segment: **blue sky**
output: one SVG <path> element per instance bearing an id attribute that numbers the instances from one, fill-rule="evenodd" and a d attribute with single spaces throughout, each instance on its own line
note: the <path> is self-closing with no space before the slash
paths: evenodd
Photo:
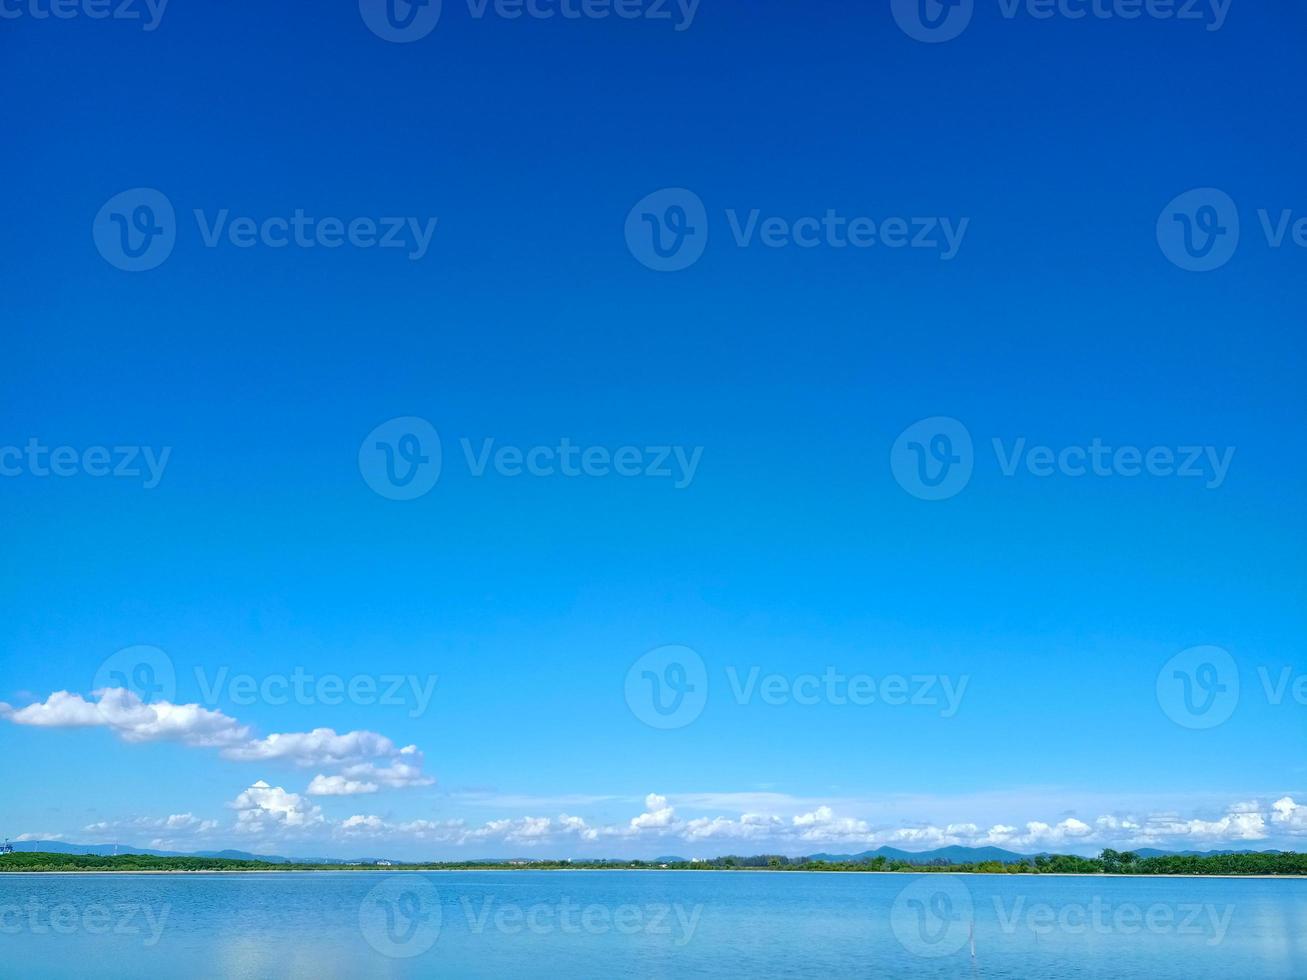
<path id="1" fill-rule="evenodd" d="M 447 1 L 431 34 L 404 44 L 380 39 L 352 4 L 316 9 L 166 6 L 152 31 L 129 19 L 39 18 L 29 3 L 3 25 L 6 155 L 3 349 L 0 604 L 4 748 L 15 761 L 0 792 L 3 834 L 348 855 L 640 854 L 839 850 L 958 841 L 1093 851 L 1104 844 L 1291 846 L 1307 829 L 1303 744 L 1304 529 L 1302 277 L 1301 40 L 1307 14 L 1291 3 L 1232 3 L 1221 20 L 1067 16 L 978 0 L 959 36 L 934 44 L 909 37 L 888 4 L 703 3 L 669 17 L 512 19 Z M 672 644 L 691 648 L 704 665 L 694 719 L 656 728 L 626 677 L 641 656 Z M 742 679 L 778 675 L 770 700 L 828 669 L 886 691 L 885 678 L 934 678 L 926 699 L 963 685 L 957 705 L 769 701 Z M 295 217 L 400 220 L 399 246 L 278 246 L 275 229 L 241 248 L 232 221 Z M 153 188 L 173 207 L 173 248 L 154 269 L 125 272 L 102 208 L 134 221 L 135 188 Z M 439 432 L 439 481 L 413 500 L 390 499 L 378 441 L 401 453 L 415 417 Z M 1171 201 L 1205 187 L 1187 217 L 1240 228 L 1238 247 L 1215 269 L 1191 272 L 1174 249 Z M 758 228 L 771 217 L 815 227 L 827 215 L 875 222 L 875 244 L 769 247 Z M 96 674 L 118 651 L 139 646 L 176 690 L 104 703 Z M 514 475 L 513 456 L 566 441 L 614 465 L 622 446 L 640 475 L 543 473 Z M 1175 457 L 1133 477 L 1129 456 L 1078 476 L 1075 453 L 1045 477 L 1024 449 L 1093 446 Z M 641 227 L 673 232 L 672 205 L 687 205 L 703 254 L 678 271 L 658 271 Z M 970 478 L 945 500 L 913 493 L 914 466 L 959 451 L 966 432 Z M 402 704 L 332 702 L 327 676 L 404 682 Z M 308 696 L 242 698 L 227 678 L 276 679 L 318 677 Z M 1193 714 L 1169 660 L 1211 646 L 1180 664 L 1228 717 Z M 72 476 L 41 476 L 24 446 L 75 450 Z M 92 476 L 97 446 L 138 476 Z M 925 246 L 891 247 L 897 217 Z M 485 444 L 510 453 L 475 475 Z"/>

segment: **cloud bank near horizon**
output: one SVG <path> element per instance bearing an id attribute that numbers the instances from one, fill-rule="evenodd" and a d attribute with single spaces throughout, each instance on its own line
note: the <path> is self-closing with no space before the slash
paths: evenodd
<path id="1" fill-rule="evenodd" d="M 287 844 L 348 846 L 365 844 L 437 851 L 456 857 L 470 849 L 528 848 L 542 856 L 638 856 L 653 847 L 660 853 L 689 849 L 698 858 L 730 853 L 812 854 L 826 851 L 855 852 L 889 846 L 915 852 L 953 845 L 973 847 L 993 846 L 1020 852 L 1056 851 L 1079 852 L 1103 848 L 1213 849 L 1227 846 L 1256 849 L 1272 840 L 1307 837 L 1307 806 L 1286 795 L 1265 806 L 1257 801 L 1236 802 L 1214 819 L 1160 812 L 1140 817 L 1104 815 L 1086 821 L 1072 816 L 1056 822 L 1035 820 L 984 827 L 974 823 L 880 827 L 858 817 L 841 814 L 826 805 L 791 813 L 751 812 L 729 815 L 681 817 L 673 797 L 648 793 L 642 811 L 623 822 L 599 823 L 564 811 L 554 816 L 525 815 L 472 823 L 464 819 L 400 819 L 363 812 L 332 818 L 313 798 L 258 779 L 227 804 L 235 819 L 226 823 L 188 813 L 97 822 L 83 827 L 82 835 L 147 835 L 149 848 L 177 850 L 234 841 L 244 846 L 279 847 Z"/>
<path id="2" fill-rule="evenodd" d="M 577 807 L 618 802 L 622 796 L 564 795 L 548 801 L 522 796 L 507 798 L 521 814 L 474 823 L 462 817 L 405 819 L 375 812 L 327 813 L 331 801 L 435 784 L 416 745 L 400 746 L 385 736 L 365 729 L 340 733 L 328 727 L 258 736 L 232 716 L 197 704 L 147 703 L 125 688 L 104 688 L 87 697 L 61 690 L 19 709 L 0 701 L 0 720 L 38 728 L 107 728 L 126 744 L 170 742 L 213 752 L 234 761 L 317 771 L 299 793 L 260 777 L 226 803 L 233 819 L 189 812 L 98 821 L 81 828 L 80 835 L 148 838 L 148 847 L 173 850 L 236 842 L 271 847 L 293 842 L 343 846 L 367 842 L 394 847 L 447 849 L 528 847 L 558 855 L 574 852 L 624 854 L 671 848 L 696 850 L 701 856 L 743 851 L 800 854 L 834 850 L 854 852 L 884 846 L 920 851 L 946 846 L 994 846 L 1017 851 L 1066 850 L 1082 852 L 1096 847 L 1181 849 L 1248 846 L 1307 837 L 1307 807 L 1291 795 L 1271 794 L 1269 806 L 1256 799 L 1234 802 L 1215 812 L 1181 815 L 1178 810 L 1127 813 L 1116 811 L 1083 817 L 1063 810 L 1059 820 L 875 823 L 845 803 L 804 800 L 781 793 L 648 793 L 641 811 L 623 821 L 597 820 L 571 812 Z M 528 812 L 546 801 L 567 807 L 550 816 Z M 73 839 L 65 832 L 39 835 L 41 839 Z"/>

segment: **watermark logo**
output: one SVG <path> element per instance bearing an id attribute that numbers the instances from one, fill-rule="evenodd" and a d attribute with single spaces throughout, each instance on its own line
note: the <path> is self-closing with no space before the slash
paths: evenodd
<path id="1" fill-rule="evenodd" d="M 1022 17 L 1037 21 L 1065 20 L 1082 21 L 1087 19 L 1135 21 L 1140 19 L 1200 23 L 1210 32 L 1220 30 L 1224 25 L 1232 0 L 996 0 L 997 13 L 1003 21 L 1012 21 Z M 912 39 L 926 43 L 938 43 L 955 39 L 970 25 L 974 11 L 974 0 L 890 0 L 891 12 L 900 29 Z"/>
<path id="2" fill-rule="evenodd" d="M 921 957 L 936 958 L 954 955 L 967 944 L 974 925 L 974 907 L 969 887 L 957 876 L 930 873 L 921 876 L 901 890 L 894 900 L 890 914 L 891 929 L 902 946 L 911 953 Z"/>
<path id="3" fill-rule="evenodd" d="M 633 257 L 650 269 L 661 272 L 679 271 L 693 265 L 703 255 L 708 239 L 708 219 L 704 204 L 697 194 L 684 188 L 665 188 L 645 196 L 630 209 L 625 224 L 626 243 Z"/>
<path id="4" fill-rule="evenodd" d="M 744 668 L 729 664 L 724 671 L 726 687 L 735 704 L 802 708 L 825 704 L 838 707 L 934 708 L 941 718 L 953 718 L 960 708 L 971 679 L 969 674 L 960 675 L 887 673 L 878 677 L 864 672 L 847 673 L 830 664 L 820 673 L 767 673 L 757 664 Z M 695 651 L 679 644 L 652 649 L 631 666 L 625 677 L 625 699 L 634 715 L 649 726 L 661 729 L 683 728 L 696 720 L 705 708 L 710 684 L 704 661 Z"/>
<path id="5" fill-rule="evenodd" d="M 1186 728 L 1198 730 L 1214 728 L 1228 720 L 1235 710 L 1240 698 L 1240 682 L 1238 668 L 1232 656 L 1220 647 L 1207 645 L 1188 648 L 1178 653 L 1164 664 L 1156 678 L 1157 699 L 1164 713 L 1174 722 Z"/>
<path id="6" fill-rule="evenodd" d="M 891 0 L 891 8 L 893 16 L 900 29 L 912 39 L 927 43 L 938 43 L 951 40 L 959 36 L 968 26 L 974 13 L 974 0 Z"/>
<path id="7" fill-rule="evenodd" d="M 1257 669 L 1259 679 L 1268 704 L 1278 707 L 1285 703 L 1286 695 L 1299 706 L 1307 706 L 1307 673 L 1295 672 L 1293 667 L 1288 666 L 1280 667 L 1273 678 L 1270 667 L 1261 664 Z"/>
<path id="8" fill-rule="evenodd" d="M 650 650 L 637 660 L 627 672 L 625 683 L 625 697 L 628 707 L 638 719 L 653 728 L 665 730 L 683 728 L 696 720 L 706 705 L 708 693 L 708 677 L 705 662 L 693 649 L 680 645 L 667 645 Z"/>
<path id="9" fill-rule="evenodd" d="M 614 448 L 578 444 L 564 436 L 555 444 L 522 445 L 502 444 L 494 438 L 485 438 L 477 444 L 467 437 L 458 438 L 459 453 L 451 456 L 451 460 L 461 459 L 472 478 L 483 478 L 492 473 L 502 478 L 608 478 L 650 478 L 670 481 L 673 488 L 681 491 L 692 485 L 704 452 L 703 446 L 663 445 L 625 445 Z M 441 472 L 441 443 L 434 427 L 424 419 L 409 417 L 393 419 L 372 431 L 359 448 L 359 469 L 369 486 L 384 497 L 410 500 L 425 494 L 434 486 Z"/>
<path id="10" fill-rule="evenodd" d="M 409 717 L 416 718 L 426 713 L 435 694 L 439 678 L 437 674 L 363 673 L 355 674 L 315 673 L 298 664 L 289 673 L 273 672 L 256 676 L 246 672 L 234 672 L 230 666 L 194 665 L 192 672 L 200 704 L 213 707 L 226 703 L 241 707 L 261 704 L 280 707 L 287 704 L 335 706 L 348 705 L 408 708 Z M 101 663 L 93 678 L 91 692 L 118 688 L 132 692 L 142 703 L 177 702 L 178 674 L 172 658 L 159 647 L 148 645 L 135 645 L 119 650 Z M 122 706 L 115 700 L 103 709 L 112 723 Z"/>
<path id="11" fill-rule="evenodd" d="M 0 934 L 11 935 L 26 933 L 33 935 L 70 935 L 80 932 L 95 936 L 141 937 L 141 945 L 152 948 L 159 943 L 171 912 L 171 904 L 157 906 L 122 903 L 108 904 L 96 902 L 81 907 L 70 902 L 50 905 L 33 898 L 23 904 L 11 903 L 0 905 Z"/>
<path id="12" fill-rule="evenodd" d="M 758 208 L 741 211 L 730 207 L 723 212 L 730 242 L 737 248 L 797 249 L 909 249 L 933 251 L 942 262 L 955 259 L 969 228 L 968 218 L 847 215 L 828 207 L 821 215 L 811 214 L 794 218 L 765 214 Z M 646 196 L 628 212 L 625 228 L 627 247 L 636 261 L 658 272 L 676 272 L 691 266 L 702 257 L 708 238 L 708 214 L 700 197 L 684 188 L 666 188 Z"/>
<path id="13" fill-rule="evenodd" d="M 416 874 L 390 875 L 369 891 L 359 906 L 359 929 L 368 944 L 381 955 L 393 958 L 410 958 L 423 954 L 437 942 L 442 924 L 442 910 L 438 891 L 430 881 Z"/>
<path id="14" fill-rule="evenodd" d="M 1060 933 L 1070 935 L 1136 935 L 1141 933 L 1205 938 L 1208 947 L 1223 943 L 1234 912 L 1232 903 L 1218 907 L 1211 903 L 1154 903 L 1144 906 L 1131 902 L 1113 904 L 1096 895 L 1089 903 L 1067 903 L 1056 907 L 1045 902 L 1027 903 L 1023 894 L 1007 905 L 1000 896 L 992 897 L 1000 931 L 1008 936 L 1025 929 L 1037 937 Z"/>
<path id="15" fill-rule="evenodd" d="M 898 484 L 911 495 L 923 500 L 936 501 L 950 498 L 961 492 L 970 480 L 974 465 L 974 451 L 970 433 L 962 423 L 951 417 L 931 417 L 919 421 L 906 428 L 894 442 L 890 455 L 891 470 Z"/>
<path id="16" fill-rule="evenodd" d="M 1184 193 L 1173 199 L 1163 210 L 1157 221 L 1157 241 L 1164 255 L 1179 268 L 1193 272 L 1209 272 L 1224 266 L 1234 256 L 1240 237 L 1240 220 L 1237 205 L 1227 193 L 1213 188 L 1199 188 Z"/>
<path id="17" fill-rule="evenodd" d="M 645 905 L 624 904 L 612 905 L 593 903 L 582 905 L 565 895 L 556 903 L 541 902 L 526 906 L 502 902 L 494 895 L 485 895 L 477 903 L 465 896 L 460 898 L 470 933 L 479 937 L 489 929 L 501 935 L 581 935 L 596 936 L 614 933 L 627 936 L 641 935 L 656 939 L 667 938 L 675 947 L 683 947 L 692 940 L 703 911 L 701 903 L 688 907 L 679 904 L 652 903 Z"/>
<path id="18" fill-rule="evenodd" d="M 1159 217 L 1157 225 L 1157 240 L 1164 255 L 1176 266 L 1187 271 L 1208 272 L 1221 268 L 1230 261 L 1241 241 L 1241 218 L 1236 202 L 1225 192 L 1212 188 L 1201 188 L 1181 195 L 1168 204 Z M 1307 216 L 1296 214 L 1292 208 L 1260 208 L 1256 210 L 1257 227 L 1268 249 L 1278 250 L 1290 245 L 1307 250 Z"/>
<path id="19" fill-rule="evenodd" d="M 567 21 L 621 19 L 672 22 L 674 31 L 681 32 L 692 27 L 700 0 L 466 0 L 467 15 L 476 22 L 488 19 L 514 21 L 525 19 L 537 21 L 560 20 Z M 407 43 L 420 40 L 432 32 L 441 16 L 441 0 L 360 0 L 359 7 L 363 21 L 372 32 L 384 40 L 396 43 Z"/>
<path id="20" fill-rule="evenodd" d="M 169 0 L 24 0 L 3 0 L 0 4 L 0 20 L 14 20 L 26 17 L 35 20 L 69 20 L 80 17 L 93 20 L 140 21 L 143 32 L 153 32 L 159 25 Z"/>
<path id="21" fill-rule="evenodd" d="M 844 674 L 833 666 L 827 666 L 822 674 L 806 673 L 792 677 L 776 673 L 763 675 L 760 667 L 754 666 L 743 676 L 734 665 L 725 669 L 729 686 L 737 705 L 746 705 L 756 699 L 769 706 L 797 705 L 803 707 L 825 704 L 836 706 L 937 707 L 942 718 L 951 718 L 958 712 L 970 680 L 970 675 L 913 674 L 909 675 L 890 673 L 878 678 L 865 673 Z"/>
<path id="22" fill-rule="evenodd" d="M 119 650 L 103 661 L 94 675 L 91 691 L 120 688 L 130 691 L 144 703 L 175 702 L 177 686 L 175 666 L 169 655 L 155 645 L 132 645 Z M 117 712 L 101 704 L 100 711 L 112 725 L 119 716 Z"/>
<path id="23" fill-rule="evenodd" d="M 172 252 L 176 242 L 177 224 L 173 205 L 162 192 L 152 188 L 138 187 L 116 194 L 103 205 L 93 221 L 92 234 L 97 249 L 106 261 L 123 271 L 140 272 L 151 270 L 163 263 Z"/>
<path id="24" fill-rule="evenodd" d="M 1036 478 L 1134 478 L 1142 476 L 1196 480 L 1207 490 L 1219 490 L 1228 477 L 1236 451 L 1234 446 L 1198 445 L 1111 446 L 1096 436 L 1087 443 L 1056 446 L 1033 443 L 1023 436 L 1009 441 L 997 436 L 990 441 L 999 476 L 1014 479 L 1023 473 Z M 946 417 L 936 417 L 913 423 L 898 436 L 890 451 L 890 469 L 899 485 L 912 496 L 925 500 L 943 500 L 959 494 L 968 484 L 976 462 L 971 435 L 960 421 Z"/>
<path id="25" fill-rule="evenodd" d="M 557 476 L 601 478 L 613 475 L 624 478 L 641 477 L 671 480 L 675 490 L 686 489 L 692 484 L 704 451 L 702 446 L 689 447 L 678 445 L 643 446 L 621 446 L 613 450 L 603 446 L 580 446 L 563 436 L 556 445 L 517 446 L 496 444 L 496 439 L 486 438 L 478 448 L 467 437 L 459 440 L 464 460 L 472 477 L 484 477 L 489 470 L 505 478 L 525 476 L 544 478 Z"/>
<path id="26" fill-rule="evenodd" d="M 1209 33 L 1223 28 L 1232 0 L 997 0 L 1000 15 L 1006 20 L 1012 20 L 1023 14 L 1031 19 L 1047 21 L 1059 18 L 1075 21 L 1088 19 L 1132 21 L 1142 19 L 1183 21 L 1202 24 Z"/>
<path id="27" fill-rule="evenodd" d="M 203 704 L 216 705 L 224 700 L 236 706 L 260 704 L 279 706 L 287 704 L 337 706 L 347 703 L 359 706 L 406 707 L 410 718 L 420 717 L 428 710 L 438 682 L 438 674 L 365 673 L 346 676 L 332 673 L 315 674 L 298 665 L 289 673 L 271 673 L 258 677 L 248 673 L 234 673 L 225 665 L 213 671 L 197 665 L 193 671 Z"/>
<path id="28" fill-rule="evenodd" d="M 377 494 L 390 500 L 407 501 L 424 496 L 436 485 L 441 473 L 442 453 L 439 435 L 430 422 L 418 417 L 398 417 L 379 425 L 364 438 L 358 453 L 358 467 L 365 482 Z"/>
<path id="29" fill-rule="evenodd" d="M 441 16 L 442 0 L 359 0 L 360 14 L 364 22 L 373 33 L 385 41 L 396 43 L 407 43 L 421 40 L 433 31 Z"/>
<path id="30" fill-rule="evenodd" d="M 143 489 L 153 490 L 160 484 L 172 452 L 172 447 L 98 445 L 81 448 L 66 445 L 49 447 L 33 436 L 24 446 L 0 446 L 0 477 L 68 478 L 84 475 L 96 478 L 143 479 Z"/>
<path id="31" fill-rule="evenodd" d="M 439 220 L 435 217 L 397 216 L 319 217 L 296 207 L 291 213 L 259 217 L 232 213 L 229 207 L 210 212 L 197 208 L 191 210 L 201 245 L 208 250 L 228 246 L 238 249 L 337 249 L 347 246 L 357 249 L 403 250 L 408 261 L 416 262 L 428 255 Z M 93 237 L 100 254 L 112 265 L 125 271 L 140 272 L 156 268 L 171 255 L 180 229 L 172 204 L 162 192 L 149 188 L 138 188 L 117 194 L 103 206 L 93 222 Z"/>

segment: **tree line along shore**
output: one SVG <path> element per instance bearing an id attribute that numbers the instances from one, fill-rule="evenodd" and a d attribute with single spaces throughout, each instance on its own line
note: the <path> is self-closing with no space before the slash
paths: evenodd
<path id="1" fill-rule="evenodd" d="M 1107 849 L 1095 858 L 1070 855 L 1041 855 L 1012 862 L 947 863 L 944 859 L 922 864 L 879 856 L 863 860 L 818 860 L 771 855 L 729 856 L 701 860 L 607 861 L 542 860 L 423 862 L 285 862 L 190 856 L 169 857 L 135 854 L 110 855 L 16 852 L 0 856 L 0 872 L 163 872 L 371 870 L 379 871 L 592 870 L 683 870 L 687 871 L 750 870 L 769 872 L 835 871 L 850 872 L 925 872 L 1007 874 L 1098 874 L 1246 876 L 1307 876 L 1307 854 L 1284 852 L 1144 856 Z"/>

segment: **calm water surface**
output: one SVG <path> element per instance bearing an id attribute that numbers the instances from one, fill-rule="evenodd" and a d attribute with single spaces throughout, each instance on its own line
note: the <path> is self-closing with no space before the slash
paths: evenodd
<path id="1" fill-rule="evenodd" d="M 795 977 L 1148 978 L 1307 977 L 1307 880 L 644 872 L 482 872 L 422 874 L 344 872 L 204 875 L 0 875 L 0 976 L 8 978 L 335 977 Z"/>

